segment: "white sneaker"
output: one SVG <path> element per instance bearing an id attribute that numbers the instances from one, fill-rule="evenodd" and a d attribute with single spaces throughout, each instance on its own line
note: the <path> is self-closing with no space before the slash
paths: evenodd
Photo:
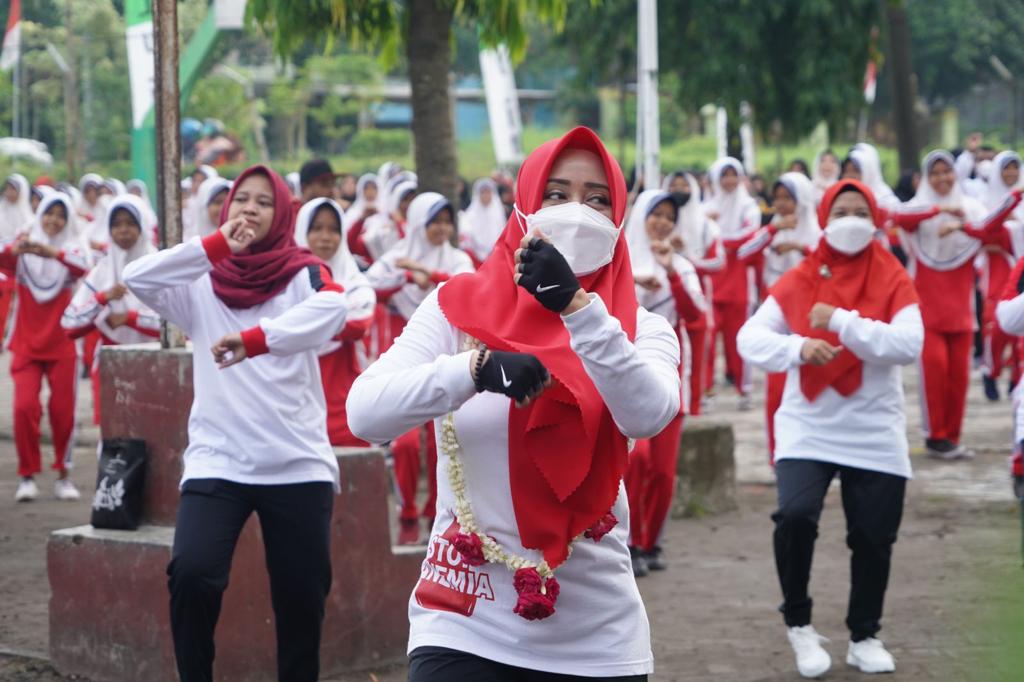
<path id="1" fill-rule="evenodd" d="M 751 396 L 747 395 L 741 395 L 738 401 L 737 408 L 740 411 L 748 411 L 752 409 L 753 405 Z"/>
<path id="2" fill-rule="evenodd" d="M 822 647 L 822 642 L 828 642 L 828 639 L 818 634 L 812 625 L 797 627 L 792 627 L 788 629 L 787 635 L 795 654 L 797 667 L 800 675 L 806 678 L 816 678 L 825 674 L 831 668 L 831 658 L 827 651 Z"/>
<path id="3" fill-rule="evenodd" d="M 890 673 L 895 671 L 895 661 L 891 654 L 885 649 L 883 644 L 879 639 L 869 638 L 858 642 L 850 642 L 846 661 L 848 665 L 858 668 L 861 672 L 870 674 L 879 673 Z"/>
<path id="4" fill-rule="evenodd" d="M 80 499 L 80 493 L 71 481 L 70 479 L 58 479 L 55 483 L 55 496 L 60 500 L 71 501 Z"/>
<path id="5" fill-rule="evenodd" d="M 15 496 L 15 501 L 19 502 L 35 500 L 38 496 L 38 489 L 33 479 L 22 479 L 18 486 Z"/>

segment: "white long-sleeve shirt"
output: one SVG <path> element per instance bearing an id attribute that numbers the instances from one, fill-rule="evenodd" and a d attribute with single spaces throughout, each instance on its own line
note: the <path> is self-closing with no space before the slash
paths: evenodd
<path id="1" fill-rule="evenodd" d="M 219 478 L 247 484 L 285 484 L 305 482 L 331 482 L 338 490 L 338 465 L 327 436 L 325 403 L 316 350 L 338 333 L 346 321 L 346 297 L 324 269 L 313 266 L 299 271 L 284 290 L 264 303 L 245 309 L 228 308 L 214 293 L 209 274 L 217 260 L 231 255 L 225 239 L 218 231 L 202 240 L 198 236 L 173 248 L 140 258 L 124 269 L 124 284 L 144 303 L 183 330 L 194 343 L 193 371 L 194 399 L 189 419 L 189 445 L 185 452 L 182 482 L 195 478 Z M 242 332 L 248 356 L 243 362 L 222 370 L 216 365 L 209 349 L 226 334 Z"/>
<path id="2" fill-rule="evenodd" d="M 996 317 L 999 326 L 1005 333 L 1016 336 L 1024 336 L 1024 294 L 1020 294 L 1012 299 L 1000 301 L 996 308 Z M 1024 382 L 1018 382 L 1013 393 L 1014 423 L 1014 442 L 1019 443 L 1024 437 Z"/>
<path id="3" fill-rule="evenodd" d="M 812 403 L 807 400 L 800 388 L 801 349 L 807 338 L 791 332 L 782 311 L 774 297 L 769 297 L 740 330 L 737 340 L 739 352 L 746 361 L 768 372 L 788 372 L 782 403 L 775 416 L 776 459 L 811 459 L 912 478 L 906 435 L 905 403 L 900 367 L 919 359 L 925 334 L 918 305 L 906 306 L 888 323 L 861 317 L 858 312 L 837 308 L 829 323 L 829 331 L 837 333 L 841 344 L 863 361 L 862 384 L 851 396 L 843 396 L 829 386 Z"/>
<path id="4" fill-rule="evenodd" d="M 464 563 L 450 543 L 460 528 L 454 515 L 455 498 L 446 475 L 448 459 L 440 445 L 441 419 L 453 410 L 467 489 L 478 525 L 509 551 L 537 562 L 541 553 L 523 548 L 517 530 L 508 474 L 508 423 L 510 400 L 501 394 L 475 392 L 464 335 L 446 321 L 434 291 L 425 299 L 393 346 L 359 377 L 348 394 L 347 413 L 352 433 L 371 442 L 385 442 L 433 418 L 438 439 L 438 493 L 437 512 L 421 577 L 409 602 L 410 631 L 409 652 L 420 646 L 442 646 L 527 669 L 588 676 L 621 676 L 651 673 L 652 661 L 648 620 L 631 571 L 628 549 L 628 509 L 623 484 L 612 510 L 620 523 L 599 542 L 580 540 L 568 560 L 555 571 L 562 588 L 553 617 L 530 622 L 513 613 L 517 597 L 508 568 L 490 563 L 475 568 Z M 679 339 L 663 317 L 638 309 L 636 338 L 632 344 L 599 297 L 592 294 L 589 305 L 563 319 L 572 345 L 623 434 L 634 439 L 656 435 L 680 410 Z"/>

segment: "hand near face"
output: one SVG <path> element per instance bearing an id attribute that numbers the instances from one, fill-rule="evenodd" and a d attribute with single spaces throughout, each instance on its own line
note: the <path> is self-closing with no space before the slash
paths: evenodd
<path id="1" fill-rule="evenodd" d="M 674 251 L 669 243 L 664 241 L 653 241 L 651 244 L 651 249 L 657 263 L 666 270 L 668 274 L 674 274 L 673 261 Z"/>
<path id="2" fill-rule="evenodd" d="M 253 228 L 247 224 L 246 220 L 242 216 L 229 220 L 220 227 L 220 231 L 226 239 L 232 254 L 237 254 L 246 248 L 254 241 L 256 234 Z"/>
<path id="3" fill-rule="evenodd" d="M 670 244 L 675 251 L 681 253 L 685 250 L 685 243 L 682 237 L 678 234 L 674 234 L 670 237 L 669 242 Z"/>

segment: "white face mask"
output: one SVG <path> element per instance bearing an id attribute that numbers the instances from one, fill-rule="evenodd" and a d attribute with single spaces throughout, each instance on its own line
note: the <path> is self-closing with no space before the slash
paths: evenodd
<path id="1" fill-rule="evenodd" d="M 532 215 L 525 215 L 516 206 L 516 211 L 525 234 L 537 229 L 549 238 L 553 245 L 564 257 L 575 275 L 580 276 L 592 273 L 611 262 L 620 230 L 608 217 L 585 205 L 574 201 L 542 208 Z"/>
<path id="2" fill-rule="evenodd" d="M 824 230 L 824 236 L 828 244 L 833 248 L 847 255 L 854 255 L 862 251 L 871 243 L 876 230 L 875 225 L 868 219 L 855 216 L 846 216 L 829 222 Z"/>

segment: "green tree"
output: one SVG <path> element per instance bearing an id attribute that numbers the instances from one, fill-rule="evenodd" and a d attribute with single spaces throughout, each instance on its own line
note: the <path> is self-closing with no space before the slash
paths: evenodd
<path id="1" fill-rule="evenodd" d="M 335 36 L 346 37 L 354 46 L 380 50 L 387 60 L 395 61 L 401 46 L 404 50 L 412 92 L 414 156 L 422 190 L 438 190 L 454 199 L 457 178 L 449 76 L 452 65 L 452 28 L 456 20 L 475 27 L 483 44 L 507 43 L 515 57 L 522 57 L 527 43 L 526 21 L 529 14 L 560 27 L 565 17 L 567 0 L 524 0 L 520 2 L 501 0 L 323 0 L 309 3 L 298 3 L 287 0 L 251 0 L 248 12 L 259 24 L 272 33 L 278 54 L 287 56 L 304 41 L 313 40 L 330 45 Z"/>

